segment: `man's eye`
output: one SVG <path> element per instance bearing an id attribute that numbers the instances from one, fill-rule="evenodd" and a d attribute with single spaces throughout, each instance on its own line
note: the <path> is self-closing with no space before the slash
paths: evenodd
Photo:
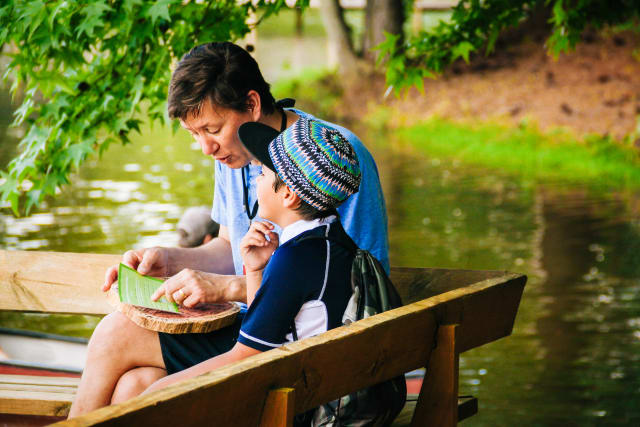
<path id="1" fill-rule="evenodd" d="M 218 130 L 211 129 L 207 128 L 206 130 L 205 128 L 205 132 L 209 134 L 214 134 L 218 132 Z"/>

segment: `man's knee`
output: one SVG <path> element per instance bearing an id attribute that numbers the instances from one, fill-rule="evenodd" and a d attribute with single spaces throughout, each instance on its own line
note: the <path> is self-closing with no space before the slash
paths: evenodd
<path id="1" fill-rule="evenodd" d="M 97 352 L 99 353 L 106 352 L 114 354 L 121 350 L 132 342 L 135 342 L 135 334 L 138 327 L 120 312 L 113 312 L 104 317 L 99 323 L 93 333 L 89 342 L 89 351 L 94 353 Z"/>
<path id="2" fill-rule="evenodd" d="M 140 367 L 128 371 L 120 377 L 112 396 L 111 403 L 116 404 L 137 396 L 145 390 L 153 383 L 167 374 L 163 369 L 150 367 Z"/>

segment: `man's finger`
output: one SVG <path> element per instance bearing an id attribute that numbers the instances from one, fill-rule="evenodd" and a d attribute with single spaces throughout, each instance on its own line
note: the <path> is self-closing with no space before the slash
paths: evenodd
<path id="1" fill-rule="evenodd" d="M 192 294 L 188 296 L 183 300 L 182 305 L 185 307 L 190 308 L 194 306 L 199 302 L 197 297 Z"/>
<path id="2" fill-rule="evenodd" d="M 165 284 L 162 284 L 162 285 L 158 287 L 151 297 L 152 301 L 156 301 L 165 294 L 166 290 L 165 289 Z"/>
<path id="3" fill-rule="evenodd" d="M 123 257 L 122 262 L 122 263 L 126 265 L 135 270 L 137 268 L 140 261 L 139 257 L 136 251 L 130 250 L 126 252 L 125 253 Z"/>
<path id="4" fill-rule="evenodd" d="M 105 292 L 109 290 L 114 282 L 115 282 L 117 278 L 118 266 L 112 266 L 107 269 L 107 270 L 105 274 L 105 280 L 102 286 L 102 291 Z"/>
<path id="5" fill-rule="evenodd" d="M 138 273 L 143 274 L 141 275 L 146 275 L 150 272 L 153 265 L 157 259 L 157 251 L 146 250 L 144 254 L 140 263 L 137 268 Z"/>

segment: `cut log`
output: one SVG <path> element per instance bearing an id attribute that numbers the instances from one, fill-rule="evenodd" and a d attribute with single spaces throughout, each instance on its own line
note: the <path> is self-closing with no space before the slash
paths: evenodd
<path id="1" fill-rule="evenodd" d="M 215 304 L 202 304 L 195 308 L 180 307 L 180 313 L 166 312 L 120 302 L 117 290 L 114 286 L 109 292 L 109 303 L 135 323 L 143 328 L 155 331 L 173 334 L 190 333 L 204 333 L 216 330 L 232 324 L 235 320 L 240 309 L 238 304 L 231 302 Z"/>

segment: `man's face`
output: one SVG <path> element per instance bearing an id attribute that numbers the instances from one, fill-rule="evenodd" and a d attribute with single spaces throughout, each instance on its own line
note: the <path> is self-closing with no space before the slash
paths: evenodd
<path id="1" fill-rule="evenodd" d="M 203 154 L 211 157 L 232 168 L 241 168 L 250 162 L 252 157 L 238 138 L 237 133 L 239 126 L 248 121 L 253 121 L 250 112 L 240 112 L 223 107 L 215 106 L 208 99 L 204 101 L 199 115 L 190 114 L 185 120 L 180 120 L 181 126 L 191 133 L 195 140 L 200 144 Z"/>

